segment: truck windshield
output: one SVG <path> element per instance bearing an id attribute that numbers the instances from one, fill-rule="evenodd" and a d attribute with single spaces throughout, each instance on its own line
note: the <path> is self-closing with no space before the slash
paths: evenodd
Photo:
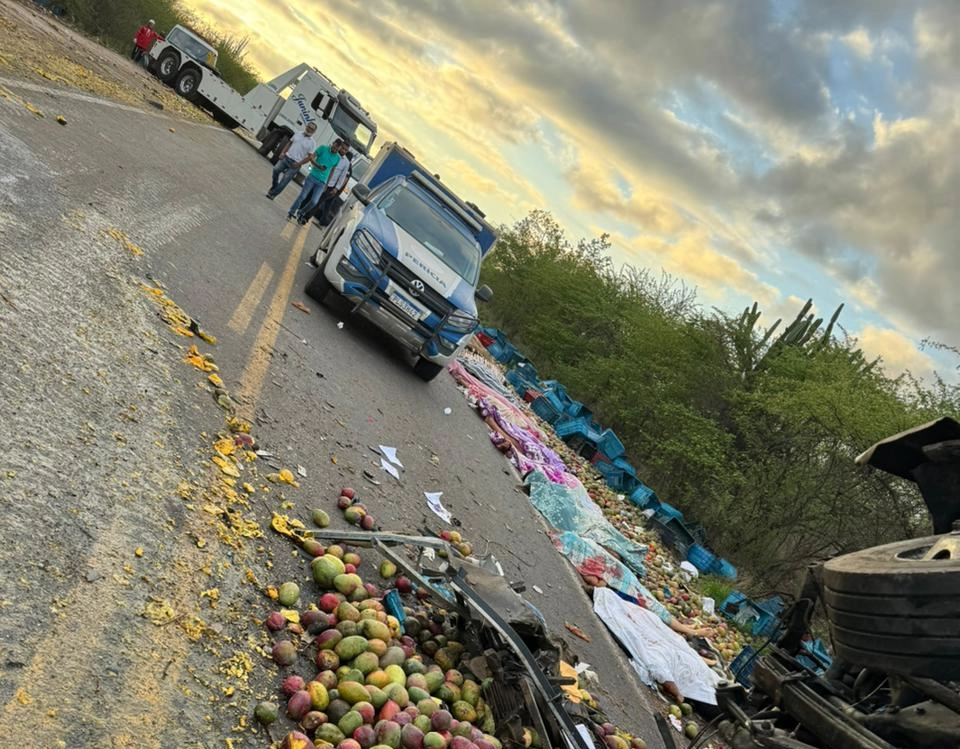
<path id="1" fill-rule="evenodd" d="M 479 245 L 469 235 L 469 230 L 452 214 L 431 206 L 419 195 L 404 187 L 393 191 L 383 198 L 379 205 L 388 217 L 424 246 L 471 285 L 476 283 L 481 259 Z"/>
<path id="2" fill-rule="evenodd" d="M 198 37 L 181 27 L 174 27 L 165 39 L 171 44 L 184 51 L 192 58 L 215 69 L 218 58 L 218 51 Z"/>
<path id="3" fill-rule="evenodd" d="M 369 149 L 372 144 L 375 134 L 368 127 L 353 116 L 343 106 L 337 106 L 330 120 L 332 127 L 340 137 L 347 139 L 354 148 L 364 153 L 369 153 Z"/>

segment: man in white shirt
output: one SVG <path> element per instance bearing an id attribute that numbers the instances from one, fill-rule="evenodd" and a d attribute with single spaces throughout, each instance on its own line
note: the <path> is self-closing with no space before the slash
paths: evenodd
<path id="1" fill-rule="evenodd" d="M 316 207 L 311 213 L 309 218 L 316 218 L 322 227 L 327 225 L 338 207 L 340 202 L 339 197 L 345 189 L 351 176 L 352 161 L 354 154 L 349 149 L 348 144 L 344 143 L 341 152 L 341 158 L 337 165 L 332 171 L 326 185 L 326 189 Z"/>
<path id="2" fill-rule="evenodd" d="M 272 200 L 284 190 L 291 180 L 295 177 L 298 170 L 297 164 L 305 159 L 318 148 L 314 137 L 317 127 L 315 122 L 309 122 L 303 132 L 294 134 L 282 151 L 278 160 L 272 171 L 272 185 L 266 194 L 267 199 Z"/>

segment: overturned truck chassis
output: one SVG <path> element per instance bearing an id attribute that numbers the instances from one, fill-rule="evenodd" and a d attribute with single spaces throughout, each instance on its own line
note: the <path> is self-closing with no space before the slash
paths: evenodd
<path id="1" fill-rule="evenodd" d="M 960 480 L 960 424 L 948 417 L 882 440 L 856 459 L 860 465 L 869 465 L 917 483 L 929 511 L 937 536 L 894 543 L 843 556 L 809 568 L 796 600 L 785 616 L 785 631 L 771 649 L 756 660 L 749 691 L 735 684 L 718 689 L 718 733 L 732 749 L 957 749 L 960 745 Z M 824 605 L 837 658 L 822 677 L 795 660 L 819 600 Z"/>

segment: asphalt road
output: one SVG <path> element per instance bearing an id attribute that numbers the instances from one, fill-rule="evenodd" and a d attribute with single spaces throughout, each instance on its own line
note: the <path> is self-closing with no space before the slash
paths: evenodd
<path id="1" fill-rule="evenodd" d="M 383 528 L 407 532 L 444 527 L 425 505 L 423 491 L 439 491 L 477 551 L 495 553 L 510 580 L 521 582 L 554 631 L 601 676 L 597 695 L 613 721 L 660 747 L 651 715 L 657 704 L 596 619 L 574 573 L 554 549 L 502 457 L 489 443 L 482 423 L 444 372 L 429 385 L 415 377 L 405 354 L 373 328 L 340 309 L 323 308 L 302 294 L 320 231 L 286 224 L 285 211 L 296 195 L 295 184 L 273 203 L 264 198 L 270 167 L 243 139 L 218 127 L 195 124 L 62 90 L 3 79 L 10 96 L 0 98 L 0 424 L 0 642 L 2 646 L 0 746 L 223 746 L 223 735 L 244 738 L 241 718 L 257 699 L 276 688 L 272 666 L 257 660 L 235 692 L 223 685 L 224 662 L 260 636 L 253 621 L 267 606 L 244 581 L 241 566 L 279 580 L 305 572 L 282 539 L 268 532 L 241 551 L 198 540 L 207 532 L 180 490 L 202 482 L 212 436 L 224 420 L 199 373 L 180 363 L 187 341 L 168 332 L 138 281 L 162 283 L 168 295 L 220 340 L 211 350 L 227 387 L 254 421 L 257 440 L 287 466 L 304 468 L 301 488 L 284 491 L 288 514 L 307 519 L 311 506 L 331 507 L 341 485 L 355 485 Z M 196 643 L 175 626 L 156 626 L 141 615 L 157 599 L 205 619 L 208 634 Z M 399 483 L 385 473 L 370 447 L 394 445 L 406 469 Z M 264 527 L 279 498 L 275 493 L 250 507 Z M 563 623 L 575 623 L 593 638 L 589 644 L 569 635 Z M 379 487 L 362 478 L 364 468 L 376 475 Z M 123 234 L 144 253 L 123 245 Z M 39 119 L 24 102 L 45 112 Z"/>

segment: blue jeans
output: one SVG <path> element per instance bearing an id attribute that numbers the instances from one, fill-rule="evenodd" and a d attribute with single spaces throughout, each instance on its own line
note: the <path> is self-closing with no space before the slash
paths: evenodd
<path id="1" fill-rule="evenodd" d="M 317 179 L 311 175 L 306 178 L 304 182 L 300 193 L 288 212 L 288 216 L 295 216 L 298 218 L 305 216 L 315 207 L 324 191 L 326 181 Z"/>
<path id="2" fill-rule="evenodd" d="M 296 175 L 297 171 L 294 167 L 295 162 L 288 157 L 283 157 L 277 162 L 272 171 L 272 185 L 268 193 L 272 197 L 279 195 Z"/>

